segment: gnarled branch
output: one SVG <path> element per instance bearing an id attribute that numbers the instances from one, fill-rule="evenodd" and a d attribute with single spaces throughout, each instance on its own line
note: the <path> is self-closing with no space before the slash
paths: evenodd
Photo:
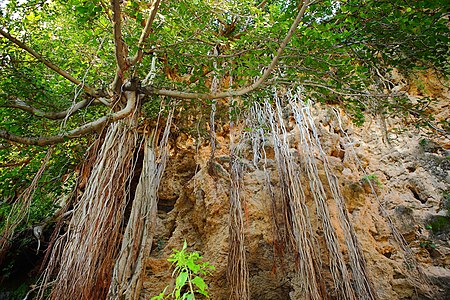
<path id="1" fill-rule="evenodd" d="M 160 4 L 160 0 L 155 0 L 154 4 L 153 4 L 145 25 L 138 42 L 138 49 L 136 53 L 132 58 L 128 57 L 128 48 L 123 39 L 122 32 L 122 24 L 121 20 L 122 16 L 122 12 L 120 6 L 120 0 L 111 0 L 111 5 L 113 13 L 113 29 L 116 60 L 118 65 L 113 83 L 111 84 L 111 88 L 116 91 L 118 91 L 124 80 L 124 74 L 129 68 L 142 60 L 143 54 L 143 45 L 151 32 L 151 28 Z"/>
<path id="2" fill-rule="evenodd" d="M 71 115 L 77 111 L 89 105 L 93 100 L 83 100 L 79 102 L 67 109 L 63 111 L 57 112 L 46 112 L 38 109 L 34 107 L 19 99 L 16 99 L 4 106 L 11 108 L 16 108 L 30 113 L 38 117 L 41 117 L 53 120 L 57 120 L 65 118 Z"/>
<path id="3" fill-rule="evenodd" d="M 0 34 L 21 48 L 29 53 L 38 60 L 43 63 L 49 68 L 53 70 L 57 73 L 73 83 L 82 86 L 83 90 L 92 96 L 96 95 L 96 91 L 92 88 L 86 85 L 71 75 L 66 71 L 62 69 L 45 58 L 27 45 L 8 33 L 4 29 L 0 28 Z"/>
<path id="4" fill-rule="evenodd" d="M 124 74 L 129 67 L 128 58 L 128 48 L 123 39 L 122 32 L 122 12 L 120 6 L 122 1 L 118 0 L 111 0 L 111 7 L 113 15 L 112 17 L 113 29 L 113 34 L 115 49 L 115 54 L 117 65 L 114 81 L 111 85 L 112 90 L 119 92 L 120 88 L 124 81 Z"/>
<path id="5" fill-rule="evenodd" d="M 135 107 L 137 99 L 137 96 L 135 92 L 126 92 L 127 104 L 125 108 L 115 113 L 104 116 L 94 121 L 88 123 L 69 131 L 68 132 L 53 136 L 41 137 L 24 137 L 12 134 L 4 130 L 0 130 L 0 138 L 13 142 L 23 144 L 44 146 L 61 143 L 67 140 L 84 136 L 97 130 L 106 124 L 114 122 L 124 118 L 131 114 Z"/>

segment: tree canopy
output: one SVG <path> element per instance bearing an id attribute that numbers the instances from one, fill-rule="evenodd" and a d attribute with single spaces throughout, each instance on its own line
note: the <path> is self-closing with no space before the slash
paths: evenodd
<path id="1" fill-rule="evenodd" d="M 444 1 L 231 1 L 179 1 L 175 3 L 135 1 L 116 2 L 71 0 L 67 1 L 7 1 L 2 8 L 1 35 L 1 96 L 2 114 L 8 115 L 8 121 L 2 123 L 1 138 L 25 144 L 50 144 L 64 141 L 63 137 L 74 137 L 86 134 L 94 128 L 78 128 L 82 124 L 95 120 L 111 111 L 94 105 L 111 106 L 115 104 L 111 98 L 129 88 L 133 78 L 137 81 L 140 93 L 146 94 L 148 98 L 161 96 L 201 101 L 227 97 L 232 95 L 253 97 L 274 84 L 301 85 L 313 98 L 346 104 L 353 103 L 361 110 L 368 103 L 362 99 L 369 97 L 385 98 L 399 96 L 384 92 L 389 83 L 385 76 L 388 70 L 394 66 L 408 71 L 412 68 L 433 68 L 448 74 L 448 17 Z M 221 78 L 221 85 L 216 92 L 209 92 L 213 75 Z M 54 139 L 19 138 L 60 135 Z M 111 116 L 100 121 L 102 125 L 115 117 Z M 64 128 L 59 126 L 58 119 L 64 119 Z M 230 84 L 224 80 L 227 76 L 234 78 Z M 86 110 L 81 120 L 77 111 Z M 43 135 L 42 126 L 48 127 Z"/>

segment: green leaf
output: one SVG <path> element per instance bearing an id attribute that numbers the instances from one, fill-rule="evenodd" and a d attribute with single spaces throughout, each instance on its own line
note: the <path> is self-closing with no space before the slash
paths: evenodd
<path id="1" fill-rule="evenodd" d="M 206 291 L 207 287 L 207 285 L 201 277 L 197 276 L 190 281 L 201 291 L 199 292 L 203 292 Z"/>
<path id="2" fill-rule="evenodd" d="M 189 273 L 187 272 L 180 272 L 176 279 L 176 285 L 178 288 L 182 288 L 186 283 L 187 280 L 189 276 Z"/>
<path id="3" fill-rule="evenodd" d="M 195 300 L 194 295 L 190 294 L 185 294 L 186 296 L 186 300 L 194 300 L 194 298 Z"/>

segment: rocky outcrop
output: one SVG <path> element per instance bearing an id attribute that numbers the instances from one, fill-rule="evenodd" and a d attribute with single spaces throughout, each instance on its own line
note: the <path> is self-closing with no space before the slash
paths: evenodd
<path id="1" fill-rule="evenodd" d="M 313 111 L 322 146 L 328 157 L 331 168 L 338 178 L 347 209 L 367 263 L 369 275 L 379 299 L 429 299 L 429 291 L 437 292 L 433 297 L 444 299 L 450 292 L 450 138 L 440 133 L 429 134 L 422 130 L 409 127 L 405 129 L 399 120 L 368 120 L 363 127 L 357 127 L 336 107 L 315 105 Z M 152 253 L 147 259 L 147 278 L 142 296 L 148 298 L 157 294 L 172 282 L 170 265 L 166 260 L 173 248 L 181 248 L 183 241 L 187 240 L 190 250 L 196 251 L 217 268 L 206 278 L 212 299 L 228 299 L 229 293 L 226 276 L 229 241 L 229 204 L 230 186 L 229 131 L 226 127 L 217 133 L 217 147 L 214 161 L 209 161 L 211 148 L 208 143 L 197 140 L 188 135 L 180 135 L 172 144 L 171 156 L 159 191 L 158 222 Z M 250 276 L 251 299 L 302 299 L 298 288 L 300 279 L 296 274 L 296 256 L 276 248 L 271 197 L 280 197 L 277 171 L 270 145 L 266 148 L 267 160 L 265 166 L 252 164 L 250 156 L 241 158 L 245 168 L 241 194 L 244 217 L 246 252 Z M 411 280 L 408 256 L 392 235 L 392 224 L 398 231 L 428 280 L 428 288 Z M 449 118 L 449 90 L 438 90 L 441 100 L 434 109 L 438 118 Z M 334 296 L 325 253 L 322 268 L 324 281 L 330 297 Z M 337 223 L 338 211 L 334 204 L 329 203 L 331 221 Z M 325 247 L 320 231 L 320 226 L 316 226 L 319 247 Z M 267 175 L 275 188 L 273 196 L 267 190 Z M 295 130 L 292 129 L 292 151 L 296 152 Z M 311 205 L 311 218 L 314 225 L 319 222 Z M 339 242 L 344 244 L 344 233 L 337 231 Z M 418 88 L 409 86 L 409 92 Z M 343 256 L 348 259 L 345 249 Z"/>

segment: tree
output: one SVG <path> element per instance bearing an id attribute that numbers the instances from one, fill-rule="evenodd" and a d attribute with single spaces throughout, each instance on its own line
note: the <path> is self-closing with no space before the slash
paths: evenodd
<path id="1" fill-rule="evenodd" d="M 0 174 L 5 179 L 0 191 L 8 200 L 6 212 L 14 210 L 10 204 L 19 198 L 11 192 L 23 189 L 32 181 L 31 173 L 39 169 L 41 160 L 47 150 L 55 153 L 42 177 L 34 177 L 44 187 L 43 194 L 57 186 L 63 194 L 60 182 L 50 180 L 56 173 L 70 174 L 87 145 L 92 145 L 83 166 L 79 167 L 78 190 L 85 189 L 67 206 L 74 209 L 71 224 L 82 229 L 83 235 L 71 231 L 55 245 L 50 265 L 56 265 L 57 254 L 70 239 L 77 239 L 78 245 L 66 247 L 64 266 L 56 276 L 60 282 L 51 294 L 55 298 L 70 295 L 74 298 L 104 298 L 107 293 L 112 298 L 125 293 L 130 297 L 138 297 L 140 273 L 132 276 L 126 266 L 131 259 L 137 263 L 152 245 L 136 236 L 151 236 L 155 223 L 143 223 L 137 215 L 127 218 L 124 211 L 131 194 L 126 188 L 133 174 L 134 158 L 140 150 L 150 154 L 142 167 L 155 176 L 140 179 L 138 188 L 143 194 L 134 196 L 133 209 L 155 214 L 157 187 L 164 168 L 170 126 L 174 119 L 174 110 L 188 112 L 199 107 L 211 113 L 210 134 L 214 146 L 214 116 L 218 99 L 225 99 L 230 110 L 230 122 L 235 122 L 234 116 L 257 102 L 275 86 L 300 86 L 308 97 L 316 100 L 342 104 L 361 123 L 366 112 L 389 116 L 393 114 L 405 114 L 423 118 L 423 103 L 409 103 L 404 94 L 395 90 L 387 75 L 393 66 L 404 72 L 419 68 L 433 68 L 442 74 L 448 74 L 448 15 L 444 1 L 381 1 L 377 0 L 267 1 L 123 1 L 116 0 L 22 1 L 10 0 L 1 6 L 0 39 L 0 137 L 2 141 L 0 152 L 4 164 Z M 82 264 L 77 265 L 74 254 L 90 248 L 94 269 Z M 6 247 L 16 225 L 2 233 L 2 247 Z M 136 253 L 126 252 L 130 242 L 139 249 Z M 129 224 L 121 241 L 121 221 Z M 86 267 L 90 278 L 77 281 Z M 125 291 L 126 281 L 131 276 L 133 289 Z M 104 225 L 100 228 L 88 228 L 94 221 Z M 89 215 L 82 215 L 83 207 L 91 211 Z M 245 286 L 236 294 L 245 295 Z M 91 207 L 93 199 L 98 199 L 95 207 Z M 123 248 L 111 247 L 121 242 Z M 58 270 L 49 268 L 49 274 Z M 112 251 L 102 252 L 105 247 Z"/>

